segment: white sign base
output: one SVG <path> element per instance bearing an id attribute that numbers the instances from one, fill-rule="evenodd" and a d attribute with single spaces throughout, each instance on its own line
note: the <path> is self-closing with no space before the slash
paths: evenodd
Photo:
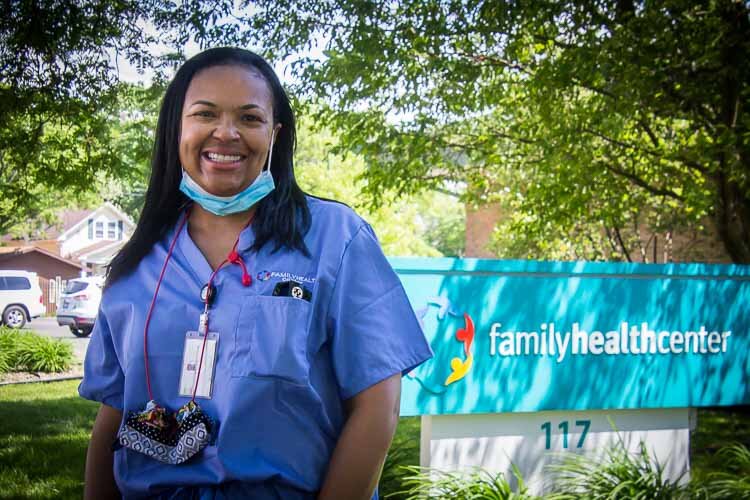
<path id="1" fill-rule="evenodd" d="M 513 475 L 511 463 L 516 465 L 531 494 L 542 494 L 552 487 L 550 474 L 544 467 L 558 460 L 561 453 L 583 453 L 592 456 L 602 452 L 607 446 L 620 440 L 630 452 L 637 453 L 643 441 L 650 454 L 663 467 L 665 478 L 687 482 L 689 478 L 689 435 L 695 424 L 695 411 L 687 408 L 672 409 L 579 411 L 554 411 L 523 413 L 421 416 L 420 465 L 445 471 L 466 470 L 479 467 L 493 473 L 502 472 L 514 488 L 517 483 Z"/>

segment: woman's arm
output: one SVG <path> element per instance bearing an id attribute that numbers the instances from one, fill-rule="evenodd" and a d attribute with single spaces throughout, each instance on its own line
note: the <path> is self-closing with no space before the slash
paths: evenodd
<path id="1" fill-rule="evenodd" d="M 121 496 L 114 479 L 112 446 L 122 419 L 122 413 L 118 410 L 109 406 L 102 404 L 95 420 L 86 458 L 84 494 L 84 500 L 103 499 L 119 499 Z"/>
<path id="2" fill-rule="evenodd" d="M 384 461 L 398 422 L 400 406 L 401 374 L 399 373 L 359 393 L 346 402 L 349 414 L 331 459 L 322 489 L 319 495 L 318 500 L 339 499 L 365 500 L 370 498 L 377 485 Z"/>

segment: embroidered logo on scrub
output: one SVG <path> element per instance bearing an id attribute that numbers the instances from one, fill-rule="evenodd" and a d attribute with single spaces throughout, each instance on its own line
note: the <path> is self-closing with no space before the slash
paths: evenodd
<path id="1" fill-rule="evenodd" d="M 271 272 L 267 271 L 262 271 L 257 273 L 256 277 L 258 281 L 266 281 L 270 279 L 271 277 Z"/>
<path id="2" fill-rule="evenodd" d="M 430 389 L 414 371 L 408 375 L 415 379 L 427 390 L 436 394 L 442 394 L 448 386 L 463 379 L 471 370 L 473 363 L 473 345 L 475 334 L 474 322 L 469 314 L 456 312 L 447 297 L 434 297 L 427 300 L 427 305 L 423 308 L 416 311 L 417 317 L 423 329 L 425 328 L 425 318 L 429 310 L 434 307 L 438 307 L 437 316 L 438 326 L 446 323 L 451 319 L 462 322 L 463 326 L 455 328 L 452 338 L 461 343 L 463 356 L 454 356 L 450 361 L 450 372 L 444 381 L 442 390 Z M 434 349 L 438 351 L 447 346 L 443 344 L 440 349 Z"/>
<path id="3" fill-rule="evenodd" d="M 272 278 L 289 281 L 294 281 L 313 284 L 318 280 L 314 277 L 310 277 L 299 275 L 285 271 L 272 271 L 264 270 L 257 273 L 256 277 L 258 281 L 266 281 Z"/>

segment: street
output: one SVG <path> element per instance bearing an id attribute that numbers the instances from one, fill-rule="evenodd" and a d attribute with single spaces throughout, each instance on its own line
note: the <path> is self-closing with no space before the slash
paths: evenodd
<path id="1" fill-rule="evenodd" d="M 25 325 L 23 330 L 31 330 L 44 336 L 59 339 L 63 339 L 68 342 L 73 346 L 76 362 L 82 363 L 89 343 L 89 338 L 80 338 L 76 337 L 72 334 L 67 326 L 58 326 L 56 318 L 52 317 L 41 317 L 32 320 Z"/>

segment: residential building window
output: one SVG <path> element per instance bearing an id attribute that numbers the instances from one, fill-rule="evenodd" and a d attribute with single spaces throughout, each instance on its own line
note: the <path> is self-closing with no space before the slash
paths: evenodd
<path id="1" fill-rule="evenodd" d="M 109 221 L 108 224 L 107 235 L 107 239 L 113 240 L 117 238 L 117 222 L 113 221 Z"/>
<path id="2" fill-rule="evenodd" d="M 88 222 L 88 238 L 89 240 L 93 240 L 94 236 L 93 225 L 93 219 L 88 219 L 87 224 Z"/>
<path id="3" fill-rule="evenodd" d="M 122 240 L 123 238 L 123 233 L 124 229 L 123 228 L 123 222 L 124 221 L 120 220 L 116 223 L 118 224 L 118 240 Z"/>
<path id="4" fill-rule="evenodd" d="M 95 224 L 95 235 L 96 239 L 103 239 L 104 237 L 104 223 L 98 220 Z"/>

